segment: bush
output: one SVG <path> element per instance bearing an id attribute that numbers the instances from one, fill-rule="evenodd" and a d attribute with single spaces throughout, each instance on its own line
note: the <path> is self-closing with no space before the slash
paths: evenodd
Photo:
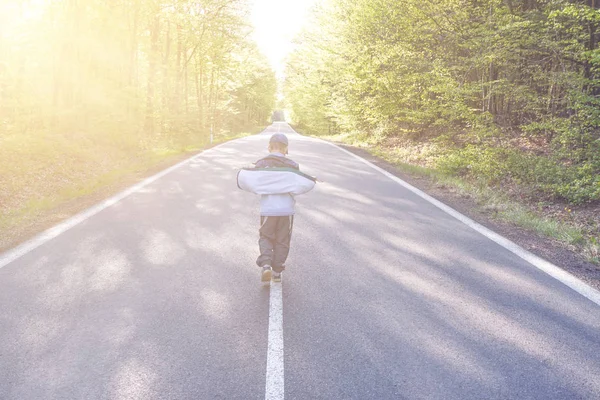
<path id="1" fill-rule="evenodd" d="M 488 147 L 484 147 L 473 145 L 468 145 L 464 148 L 455 150 L 441 156 L 437 162 L 437 168 L 443 173 L 449 175 L 468 176 L 483 180 L 489 184 L 500 183 L 506 176 L 508 169 L 506 149 Z"/>
<path id="2" fill-rule="evenodd" d="M 565 200 L 572 204 L 581 204 L 600 200 L 600 169 L 596 159 L 589 160 L 579 165 L 571 165 L 565 164 L 557 157 L 540 156 L 524 153 L 516 149 L 498 148 L 483 146 L 469 145 L 464 148 L 450 151 L 438 159 L 437 168 L 443 173 L 448 175 L 461 176 L 481 181 L 489 185 L 500 185 L 504 183 L 512 183 L 528 189 L 532 196 L 544 195 L 557 199 Z"/>

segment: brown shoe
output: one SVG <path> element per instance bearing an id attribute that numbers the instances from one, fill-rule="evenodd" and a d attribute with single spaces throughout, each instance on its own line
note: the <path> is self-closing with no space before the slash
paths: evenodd
<path id="1" fill-rule="evenodd" d="M 265 265 L 262 267 L 261 276 L 261 281 L 264 282 L 268 282 L 271 280 L 272 274 L 272 270 L 270 265 Z"/>

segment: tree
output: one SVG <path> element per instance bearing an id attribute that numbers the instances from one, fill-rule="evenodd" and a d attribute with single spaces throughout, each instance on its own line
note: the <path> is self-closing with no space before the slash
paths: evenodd
<path id="1" fill-rule="evenodd" d="M 286 96 L 296 122 L 310 131 L 321 133 L 331 132 L 331 124 L 343 132 L 364 136 L 379 143 L 392 136 L 408 140 L 433 143 L 440 147 L 440 166 L 450 157 L 460 173 L 488 175 L 489 180 L 509 179 L 530 184 L 542 192 L 577 202 L 600 199 L 600 142 L 599 81 L 600 54 L 597 49 L 600 14 L 598 0 L 573 1 L 561 0 L 450 0 L 441 2 L 430 0 L 408 0 L 400 3 L 392 0 L 332 0 L 315 13 L 313 26 L 298 37 L 298 48 L 291 56 L 287 71 Z M 490 163 L 504 166 L 493 171 L 465 167 L 474 163 Z"/>

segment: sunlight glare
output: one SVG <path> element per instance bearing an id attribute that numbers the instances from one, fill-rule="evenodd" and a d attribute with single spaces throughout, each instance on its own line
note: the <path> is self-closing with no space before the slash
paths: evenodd
<path id="1" fill-rule="evenodd" d="M 37 22 L 43 15 L 50 2 L 46 0 L 12 1 L 4 0 L 0 0 L 0 41 L 4 35 L 7 37 L 18 35 L 23 29 L 23 25 L 30 24 Z"/>
<path id="2" fill-rule="evenodd" d="M 254 0 L 252 15 L 252 22 L 255 28 L 254 37 L 260 49 L 269 60 L 278 77 L 282 77 L 284 68 L 285 57 L 292 51 L 293 47 L 292 41 L 294 37 L 301 29 L 306 20 L 309 9 L 319 0 Z"/>

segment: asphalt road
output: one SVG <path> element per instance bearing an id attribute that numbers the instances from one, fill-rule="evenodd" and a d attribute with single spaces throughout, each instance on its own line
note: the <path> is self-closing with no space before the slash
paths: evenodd
<path id="1" fill-rule="evenodd" d="M 304 171 L 323 180 L 312 193 L 299 197 L 292 246 L 282 284 L 285 385 L 281 391 L 289 399 L 600 399 L 600 306 L 556 280 L 352 156 L 331 145 L 296 135 L 284 124 L 275 124 L 262 134 L 237 140 L 207 151 L 93 215 L 0 268 L 0 399 L 265 399 L 269 319 L 269 286 L 262 285 L 254 261 L 257 255 L 258 197 L 236 189 L 236 170 L 265 155 L 268 138 L 273 131 L 289 132 L 291 156 Z"/>

